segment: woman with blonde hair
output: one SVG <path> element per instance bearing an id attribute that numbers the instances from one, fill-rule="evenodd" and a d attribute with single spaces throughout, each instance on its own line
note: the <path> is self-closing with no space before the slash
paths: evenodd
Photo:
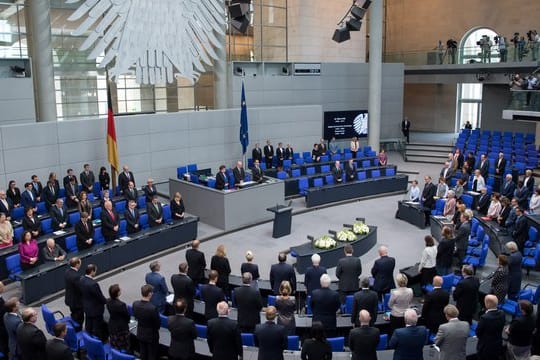
<path id="1" fill-rule="evenodd" d="M 391 290 L 390 298 L 388 304 L 391 310 L 390 318 L 391 334 L 396 329 L 400 328 L 405 327 L 405 323 L 404 316 L 406 310 L 410 308 L 411 302 L 413 298 L 413 293 L 412 289 L 407 287 L 408 281 L 407 277 L 401 273 L 396 276 L 395 280 L 398 287 Z"/>
<path id="2" fill-rule="evenodd" d="M 296 327 L 295 322 L 295 311 L 296 309 L 295 298 L 290 296 L 292 292 L 292 289 L 289 281 L 282 281 L 279 288 L 279 294 L 276 298 L 275 306 L 278 311 L 277 323 L 284 326 L 287 329 L 288 335 L 294 335 Z"/>
<path id="3" fill-rule="evenodd" d="M 227 296 L 229 296 L 229 277 L 231 270 L 228 258 L 226 256 L 225 245 L 221 244 L 217 247 L 215 255 L 211 259 L 211 264 L 210 269 L 218 272 L 218 279 L 216 285 L 222 289 Z"/>
<path id="4" fill-rule="evenodd" d="M 252 262 L 254 257 L 252 250 L 248 250 L 245 255 L 246 261 L 248 261 L 241 264 L 241 269 L 240 273 L 243 274 L 247 272 L 251 273 L 252 277 L 252 281 L 251 286 L 256 289 L 258 289 L 258 280 L 260 277 L 258 266 L 258 265 Z"/>

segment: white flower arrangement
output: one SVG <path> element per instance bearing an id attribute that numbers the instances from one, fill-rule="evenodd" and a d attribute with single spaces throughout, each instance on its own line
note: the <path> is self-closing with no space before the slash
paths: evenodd
<path id="1" fill-rule="evenodd" d="M 314 245 L 316 248 L 323 249 L 330 249 L 336 247 L 337 243 L 335 239 L 328 235 L 324 235 L 319 238 L 315 240 Z"/>
<path id="2" fill-rule="evenodd" d="M 357 237 L 354 232 L 348 229 L 342 229 L 344 230 L 340 230 L 337 234 L 337 239 L 340 241 L 349 242 L 356 241 L 357 239 Z"/>
<path id="3" fill-rule="evenodd" d="M 370 230 L 368 226 L 362 222 L 357 222 L 353 224 L 353 228 L 352 230 L 354 233 L 355 234 L 363 235 L 368 234 Z"/>

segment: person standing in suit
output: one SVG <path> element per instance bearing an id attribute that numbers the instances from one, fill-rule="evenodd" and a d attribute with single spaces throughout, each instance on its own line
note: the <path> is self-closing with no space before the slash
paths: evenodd
<path id="1" fill-rule="evenodd" d="M 64 275 L 65 291 L 65 296 L 64 303 L 69 307 L 71 317 L 79 326 L 75 330 L 80 332 L 84 321 L 84 312 L 82 302 L 82 297 L 79 285 L 81 277 L 80 269 L 81 265 L 81 261 L 79 257 L 72 257 L 69 262 L 70 267 L 66 270 Z"/>
<path id="2" fill-rule="evenodd" d="M 409 135 L 411 123 L 408 118 L 409 117 L 404 117 L 403 121 L 401 123 L 401 128 L 403 135 L 406 139 L 406 142 L 409 143 Z"/>
<path id="3" fill-rule="evenodd" d="M 69 185 L 72 179 L 76 182 L 74 183 L 77 184 L 77 178 L 74 173 L 73 171 L 74 170 L 70 168 L 66 170 L 66 175 L 63 179 L 63 186 L 67 191 L 67 188 Z"/>
<path id="4" fill-rule="evenodd" d="M 338 184 L 342 183 L 343 177 L 343 171 L 339 160 L 336 160 L 333 168 L 332 169 L 332 174 L 334 181 L 335 184 Z"/>
<path id="5" fill-rule="evenodd" d="M 432 334 L 436 334 L 440 325 L 447 321 L 445 317 L 444 310 L 449 301 L 449 293 L 442 288 L 443 280 L 441 276 L 435 276 L 433 279 L 433 290 L 425 294 L 424 299 L 424 304 L 422 308 L 422 318 L 424 319 L 426 326 Z"/>
<path id="6" fill-rule="evenodd" d="M 126 206 L 130 203 L 128 202 L 132 200 L 135 201 L 137 204 L 138 198 L 138 194 L 134 184 L 131 180 L 128 184 L 128 188 L 124 191 L 123 195 L 126 201 Z"/>
<path id="7" fill-rule="evenodd" d="M 519 306 L 521 315 L 513 319 L 506 331 L 508 335 L 508 342 L 507 346 L 508 354 L 508 359 L 529 359 L 531 352 L 531 347 L 533 339 L 533 335 L 536 325 L 535 326 L 534 307 L 528 300 L 519 300 Z"/>
<path id="8" fill-rule="evenodd" d="M 267 139 L 266 144 L 264 147 L 264 155 L 267 169 L 271 169 L 272 167 L 273 158 L 274 154 L 274 149 L 272 145 L 271 144 L 270 140 L 268 140 Z"/>
<path id="9" fill-rule="evenodd" d="M 288 143 L 285 149 L 285 159 L 292 160 L 294 159 L 294 151 L 291 145 L 289 144 Z"/>
<path id="10" fill-rule="evenodd" d="M 74 176 L 73 178 L 71 178 L 70 182 L 65 189 L 66 199 L 66 204 L 68 208 L 73 208 L 78 206 L 79 200 L 79 189 Z"/>
<path id="11" fill-rule="evenodd" d="M 106 242 L 111 242 L 118 238 L 119 222 L 119 217 L 112 205 L 112 201 L 106 201 L 104 204 L 104 208 L 100 215 L 102 232 Z"/>
<path id="12" fill-rule="evenodd" d="M 353 256 L 353 247 L 349 244 L 344 246 L 345 256 L 338 261 L 336 269 L 336 276 L 339 280 L 339 294 L 341 303 L 344 303 L 346 296 L 355 294 L 359 289 L 359 278 L 362 272 L 362 267 L 360 258 Z"/>
<path id="13" fill-rule="evenodd" d="M 39 177 L 37 175 L 33 175 L 31 176 L 32 190 L 36 199 L 36 202 L 40 202 L 41 200 L 42 193 L 43 189 L 42 183 L 39 181 Z"/>
<path id="14" fill-rule="evenodd" d="M 89 199 L 88 198 L 88 193 L 85 191 L 81 191 L 79 194 L 79 201 L 77 207 L 77 209 L 79 213 L 86 212 L 88 213 L 90 217 L 91 217 L 93 210 L 92 204 L 91 204 Z"/>
<path id="15" fill-rule="evenodd" d="M 489 161 L 487 158 L 486 154 L 481 154 L 480 161 L 477 168 L 480 172 L 480 175 L 485 179 L 488 177 L 489 173 Z"/>
<path id="16" fill-rule="evenodd" d="M 160 203 L 157 195 L 154 195 L 151 202 L 146 204 L 147 206 L 146 210 L 147 210 L 149 226 L 151 227 L 155 227 L 160 225 L 163 224 L 163 211 L 161 203 Z"/>
<path id="17" fill-rule="evenodd" d="M 358 313 L 357 319 L 354 320 L 350 319 L 355 323 L 360 324 L 350 331 L 349 336 L 349 346 L 351 353 L 351 359 L 356 360 L 377 360 L 377 353 L 376 353 L 380 338 L 380 330 L 372 325 L 374 321 L 367 310 L 363 309 Z"/>
<path id="18" fill-rule="evenodd" d="M 71 350 L 64 341 L 64 339 L 67 334 L 67 327 L 66 323 L 58 322 L 53 327 L 54 338 L 47 340 L 45 348 L 46 356 L 47 360 L 74 360 L 73 354 Z"/>
<path id="19" fill-rule="evenodd" d="M 130 351 L 130 340 L 129 323 L 131 319 L 126 303 L 122 302 L 119 298 L 121 294 L 121 290 L 118 284 L 114 284 L 109 287 L 109 293 L 110 297 L 107 301 L 106 307 L 110 315 L 108 325 L 111 347 L 120 350 Z"/>
<path id="20" fill-rule="evenodd" d="M 421 200 L 423 205 L 425 216 L 425 226 L 429 226 L 430 222 L 430 218 L 431 212 L 435 205 L 435 201 L 434 197 L 436 196 L 437 192 L 437 187 L 432 183 L 432 179 L 429 175 L 424 177 L 425 185 L 422 194 Z"/>
<path id="21" fill-rule="evenodd" d="M 391 310 L 390 316 L 390 320 L 391 332 L 406 325 L 405 318 L 405 314 L 406 310 L 410 308 L 413 297 L 413 293 L 412 289 L 407 287 L 408 282 L 408 278 L 403 273 L 399 273 L 396 277 L 397 288 L 391 290 L 390 297 L 388 302 L 388 306 Z"/>
<path id="22" fill-rule="evenodd" d="M 388 256 L 388 248 L 385 246 L 381 246 L 378 251 L 380 258 L 375 261 L 373 266 L 371 270 L 371 274 L 374 278 L 374 282 L 372 287 L 374 291 L 378 293 L 380 299 L 382 299 L 383 295 L 388 292 L 395 287 L 393 278 L 393 274 L 395 266 L 395 259 Z"/>
<path id="23" fill-rule="evenodd" d="M 14 360 L 18 359 L 20 355 L 20 350 L 17 343 L 17 328 L 22 324 L 22 320 L 19 314 L 19 299 L 16 297 L 12 297 L 5 302 L 5 308 L 6 312 L 3 317 L 4 325 L 7 333 L 8 339 L 9 359 Z"/>
<path id="24" fill-rule="evenodd" d="M 243 358 L 243 348 L 241 338 L 241 334 L 235 321 L 228 318 L 229 310 L 228 304 L 224 301 L 220 301 L 215 307 L 215 312 L 217 312 L 218 316 L 208 321 L 207 330 L 207 341 L 209 350 L 212 355 L 212 360 L 239 360 Z"/>
<path id="25" fill-rule="evenodd" d="M 200 240 L 193 240 L 191 245 L 191 249 L 187 249 L 185 256 L 188 266 L 187 274 L 193 281 L 196 287 L 199 284 L 205 284 L 205 276 L 204 274 L 206 266 L 206 262 L 204 253 L 199 250 Z"/>
<path id="26" fill-rule="evenodd" d="M 25 308 L 22 313 L 23 324 L 19 325 L 16 332 L 17 338 L 17 345 L 20 350 L 20 360 L 43 360 L 47 359 L 46 352 L 46 338 L 43 332 L 35 325 L 38 315 L 37 311 L 33 308 Z"/>
<path id="27" fill-rule="evenodd" d="M 259 348 L 258 355 L 258 360 L 283 360 L 283 351 L 287 349 L 288 341 L 286 329 L 281 325 L 276 324 L 274 321 L 277 315 L 277 309 L 273 306 L 268 306 L 265 313 L 267 322 L 257 325 L 254 334 L 255 345 Z"/>
<path id="28" fill-rule="evenodd" d="M 2 212 L 0 212 L 0 249 L 3 248 L 10 247 L 13 245 L 14 241 L 14 233 L 13 228 L 9 220 L 7 220 L 6 214 Z"/>
<path id="29" fill-rule="evenodd" d="M 224 165 L 220 165 L 218 173 L 216 175 L 216 180 L 215 189 L 218 190 L 224 190 L 224 189 L 229 187 L 228 178 L 226 174 L 226 166 Z"/>
<path id="30" fill-rule="evenodd" d="M 241 264 L 240 273 L 242 274 L 246 272 L 249 272 L 252 276 L 252 280 L 251 285 L 254 289 L 258 289 L 258 279 L 260 278 L 259 269 L 257 264 L 253 263 L 254 255 L 252 251 L 248 250 L 245 255 L 246 260 L 247 261 Z"/>
<path id="31" fill-rule="evenodd" d="M 92 170 L 91 169 L 89 164 L 84 164 L 83 168 L 84 168 L 82 172 L 80 174 L 80 181 L 82 186 L 82 190 L 86 191 L 88 193 L 92 193 L 93 191 L 95 180 L 95 176 Z"/>
<path id="32" fill-rule="evenodd" d="M 13 205 L 11 201 L 7 196 L 5 191 L 4 190 L 0 190 L 0 212 L 1 212 L 5 214 L 8 221 L 11 221 L 11 217 L 13 208 Z"/>
<path id="33" fill-rule="evenodd" d="M 64 205 L 63 201 L 60 197 L 51 208 L 49 213 L 52 221 L 52 227 L 54 231 L 63 230 L 69 226 L 69 221 L 67 208 Z"/>
<path id="34" fill-rule="evenodd" d="M 179 220 L 184 219 L 185 213 L 185 209 L 184 202 L 180 193 L 176 192 L 170 202 L 170 207 L 173 221 L 174 220 Z"/>
<path id="35" fill-rule="evenodd" d="M 277 164 L 278 167 L 283 167 L 283 161 L 285 158 L 285 150 L 281 142 L 279 142 L 275 152 L 278 163 Z"/>
<path id="36" fill-rule="evenodd" d="M 175 314 L 167 318 L 167 327 L 171 336 L 168 354 L 170 360 L 192 360 L 195 356 L 195 348 L 194 341 L 197 337 L 197 332 L 194 321 L 186 316 L 187 308 L 188 306 L 185 300 L 181 298 L 176 298 L 174 304 Z"/>
<path id="37" fill-rule="evenodd" d="M 450 182 L 455 173 L 454 168 L 453 170 L 450 166 L 450 162 L 446 161 L 444 166 L 440 173 L 440 178 L 443 178 L 445 182 L 448 186 L 450 186 Z"/>
<path id="38" fill-rule="evenodd" d="M 149 266 L 151 272 L 146 274 L 145 279 L 146 284 L 151 285 L 153 289 L 152 290 L 152 295 L 150 301 L 154 306 L 158 309 L 159 313 L 165 313 L 167 303 L 166 298 L 169 292 L 165 279 L 160 273 L 161 267 L 159 261 L 152 261 Z"/>
<path id="39" fill-rule="evenodd" d="M 485 314 L 480 317 L 476 331 L 477 339 L 478 337 L 477 350 L 477 358 L 480 360 L 489 360 L 498 359 L 503 352 L 502 332 L 505 325 L 505 315 L 503 311 L 497 309 L 498 301 L 496 296 L 489 294 L 484 299 L 486 310 Z"/>
<path id="40" fill-rule="evenodd" d="M 218 312 L 216 307 L 218 303 L 225 300 L 225 294 L 222 289 L 215 285 L 218 279 L 218 274 L 216 270 L 211 270 L 209 274 L 209 280 L 208 284 L 203 285 L 200 287 L 201 299 L 205 304 L 205 318 L 208 320 L 218 317 Z"/>
<path id="41" fill-rule="evenodd" d="M 262 161 L 262 150 L 259 145 L 257 142 L 252 150 L 252 159 L 254 163 L 257 159 L 259 162 Z"/>
<path id="42" fill-rule="evenodd" d="M 81 250 L 90 248 L 94 243 L 93 239 L 94 235 L 94 228 L 92 223 L 89 219 L 89 214 L 82 211 L 80 220 L 75 224 L 75 231 L 77 243 L 77 249 Z"/>
<path id="43" fill-rule="evenodd" d="M 501 195 L 507 197 L 507 198 L 511 198 L 515 196 L 516 185 L 514 182 L 511 174 L 507 174 L 505 177 L 505 181 L 504 182 L 500 188 Z M 496 190 L 499 187 L 495 187 Z"/>
<path id="44" fill-rule="evenodd" d="M 293 294 L 296 290 L 296 275 L 292 265 L 286 263 L 287 257 L 285 253 L 279 253 L 278 258 L 279 263 L 271 265 L 270 276 L 270 284 L 275 296 L 279 294 L 279 288 L 282 281 L 289 281 L 292 288 Z"/>
<path id="45" fill-rule="evenodd" d="M 407 309 L 404 315 L 406 327 L 395 330 L 389 342 L 388 347 L 391 349 L 395 349 L 393 360 L 418 360 L 423 359 L 423 349 L 426 339 L 426 328 L 423 326 L 417 326 L 418 315 L 414 309 Z"/>
<path id="46" fill-rule="evenodd" d="M 486 215 L 490 204 L 490 196 L 487 192 L 487 188 L 483 187 L 480 191 L 480 197 L 479 197 L 476 209 L 481 215 Z"/>
<path id="47" fill-rule="evenodd" d="M 129 171 L 129 167 L 127 165 L 123 165 L 123 170 L 118 176 L 118 185 L 123 195 L 124 192 L 128 187 L 129 182 L 132 181 L 135 185 L 135 181 L 133 173 Z"/>
<path id="48" fill-rule="evenodd" d="M 100 186 L 102 191 L 105 190 L 109 190 L 110 186 L 110 176 L 107 171 L 107 169 L 103 166 L 101 167 L 100 168 L 99 175 L 98 175 Z"/>
<path id="49" fill-rule="evenodd" d="M 284 326 L 286 328 L 288 335 L 295 335 L 296 329 L 295 315 L 296 311 L 296 302 L 294 297 L 290 296 L 292 290 L 289 281 L 283 281 L 280 285 L 280 295 L 276 297 L 275 302 L 275 306 L 278 312 L 277 323 Z"/>
<path id="50" fill-rule="evenodd" d="M 462 266 L 461 265 L 465 256 L 468 245 L 468 240 L 470 235 L 471 229 L 470 220 L 472 217 L 472 212 L 469 208 L 462 213 L 460 218 L 461 224 L 458 229 L 456 234 L 455 239 L 456 254 L 458 266 Z"/>
<path id="51" fill-rule="evenodd" d="M 347 182 L 356 180 L 356 165 L 353 159 L 349 159 L 347 163 L 345 163 L 345 168 L 346 180 Z"/>
<path id="52" fill-rule="evenodd" d="M 237 187 L 242 184 L 243 184 L 245 176 L 245 171 L 243 167 L 242 161 L 237 161 L 235 168 L 232 170 L 234 178 L 234 185 Z"/>
<path id="53" fill-rule="evenodd" d="M 516 215 L 515 228 L 512 234 L 512 239 L 517 245 L 520 252 L 523 252 L 528 236 L 528 231 L 529 227 L 527 223 L 527 220 L 524 215 L 525 210 L 518 206 L 515 211 Z"/>
<path id="54" fill-rule="evenodd" d="M 256 327 L 260 322 L 260 312 L 263 306 L 261 297 L 259 291 L 251 287 L 252 278 L 251 273 L 246 272 L 242 274 L 242 287 L 237 287 L 234 291 L 234 296 L 238 313 L 237 321 L 241 332 L 246 333 L 253 333 Z"/>
<path id="55" fill-rule="evenodd" d="M 251 170 L 253 182 L 254 181 L 261 183 L 264 179 L 264 173 L 262 169 L 260 168 L 259 164 L 259 160 L 254 160 L 254 165 Z"/>
<path id="56" fill-rule="evenodd" d="M 20 189 L 16 186 L 16 182 L 14 180 L 10 180 L 8 184 L 8 190 L 6 191 L 6 195 L 8 199 L 10 199 L 13 205 L 13 207 L 20 207 L 21 205 L 21 194 Z"/>
<path id="57" fill-rule="evenodd" d="M 152 178 L 148 178 L 147 183 L 147 185 L 143 187 L 143 191 L 145 195 L 146 203 L 149 203 L 153 201 L 153 198 L 157 196 L 157 188 L 153 185 L 154 181 Z"/>
<path id="58" fill-rule="evenodd" d="M 353 300 L 353 304 L 351 314 L 351 321 L 356 327 L 361 326 L 361 322 L 359 316 L 361 311 L 365 310 L 369 313 L 370 317 L 369 325 L 373 326 L 376 320 L 378 311 L 378 296 L 377 292 L 369 289 L 370 284 L 368 277 L 363 277 L 360 281 L 361 290 L 354 294 Z"/>
<path id="59" fill-rule="evenodd" d="M 447 323 L 441 324 L 435 338 L 435 343 L 440 349 L 440 360 L 461 360 L 466 358 L 466 346 L 469 335 L 469 324 L 465 321 L 458 320 L 459 312 L 456 306 L 450 304 L 444 308 L 444 312 Z"/>
<path id="60" fill-rule="evenodd" d="M 329 275 L 323 274 L 320 279 L 321 288 L 313 291 L 311 298 L 311 306 L 313 314 L 313 321 L 321 321 L 327 331 L 331 333 L 336 330 L 336 314 L 340 307 L 341 303 L 339 298 L 339 294 L 335 291 L 330 289 L 331 280 Z"/>
<path id="61" fill-rule="evenodd" d="M 186 306 L 185 313 L 186 316 L 191 318 L 193 315 L 194 302 L 194 298 L 196 293 L 195 285 L 192 280 L 187 274 L 188 269 L 188 265 L 185 261 L 179 264 L 178 269 L 179 273 L 172 275 L 170 280 L 174 293 L 174 297 L 175 301 L 182 298 Z"/>
<path id="62" fill-rule="evenodd" d="M 441 234 L 441 238 L 437 247 L 436 264 L 436 269 L 438 274 L 442 276 L 449 274 L 452 267 L 454 253 L 455 243 L 453 232 L 451 227 L 447 226 L 443 226 Z"/>
<path id="63" fill-rule="evenodd" d="M 140 218 L 139 209 L 138 211 L 136 201 L 130 200 L 127 208 L 124 213 L 124 218 L 126 221 L 126 229 L 128 234 L 135 234 L 141 230 L 139 222 Z"/>
<path id="64" fill-rule="evenodd" d="M 528 193 L 532 195 L 535 191 L 535 181 L 532 170 L 531 169 L 527 169 L 525 172 L 525 176 L 523 180 L 524 186 L 528 189 Z"/>
<path id="65" fill-rule="evenodd" d="M 471 265 L 464 265 L 462 268 L 463 279 L 457 284 L 453 293 L 453 298 L 459 311 L 459 320 L 466 321 L 470 324 L 472 324 L 472 319 L 476 311 L 478 304 L 478 291 L 480 284 L 478 278 L 473 276 L 474 271 Z"/>
<path id="66" fill-rule="evenodd" d="M 21 206 L 25 208 L 31 208 L 35 210 L 36 212 L 37 208 L 37 201 L 33 188 L 31 181 L 24 184 L 25 189 L 21 195 Z"/>
<path id="67" fill-rule="evenodd" d="M 303 360 L 309 360 L 316 359 L 327 360 L 332 359 L 332 349 L 330 344 L 326 339 L 324 328 L 323 324 L 319 321 L 312 322 L 310 333 L 310 337 L 304 341 L 302 345 L 301 358 Z"/>
<path id="68" fill-rule="evenodd" d="M 37 238 L 41 233 L 41 223 L 37 215 L 35 215 L 35 211 L 33 208 L 29 207 L 30 208 L 25 208 L 25 216 L 22 220 L 22 226 L 25 231 L 27 231 L 31 232 L 32 236 L 32 237 Z"/>
<path id="69" fill-rule="evenodd" d="M 507 294 L 509 299 L 513 300 L 517 299 L 521 289 L 522 273 L 521 263 L 522 265 L 522 253 L 518 250 L 518 246 L 515 242 L 511 241 L 511 242 L 506 243 L 505 247 L 510 254 L 508 257 L 508 290 Z"/>
<path id="70" fill-rule="evenodd" d="M 138 322 L 137 327 L 137 332 L 136 336 L 139 343 L 140 356 L 141 360 L 151 360 L 158 359 L 159 351 L 159 339 L 160 319 L 158 309 L 150 301 L 153 294 L 153 289 L 152 285 L 146 284 L 141 287 L 141 299 L 134 302 L 132 306 L 133 310 L 133 315 Z"/>
<path id="71" fill-rule="evenodd" d="M 326 268 L 320 265 L 321 257 L 316 253 L 311 256 L 312 266 L 308 267 L 305 274 L 304 279 L 304 283 L 306 288 L 306 292 L 308 296 L 312 294 L 313 291 L 321 287 L 320 283 L 320 279 L 322 275 L 327 273 Z"/>
<path id="72" fill-rule="evenodd" d="M 52 181 L 48 181 L 46 186 L 43 190 L 43 199 L 45 203 L 47 210 L 51 210 L 50 209 L 59 197 L 59 192 L 55 187 L 53 182 Z"/>
<path id="73" fill-rule="evenodd" d="M 210 269 L 215 270 L 218 274 L 218 279 L 216 285 L 222 289 L 226 296 L 230 296 L 229 283 L 229 277 L 231 270 L 228 258 L 226 256 L 225 245 L 221 244 L 217 247 L 215 255 L 211 259 Z"/>
<path id="74" fill-rule="evenodd" d="M 503 254 L 499 254 L 497 258 L 498 262 L 498 266 L 494 272 L 492 277 L 490 293 L 496 296 L 501 304 L 503 303 L 507 295 L 509 282 L 508 277 L 508 256 Z"/>
<path id="75" fill-rule="evenodd" d="M 499 189 L 501 184 L 502 176 L 503 178 L 506 167 L 506 160 L 504 157 L 504 153 L 500 152 L 497 160 L 495 166 L 495 172 L 494 181 L 495 179 L 494 185 L 494 189 Z"/>
<path id="76" fill-rule="evenodd" d="M 107 338 L 105 331 L 105 323 L 103 317 L 105 305 L 107 301 L 103 294 L 99 285 L 94 279 L 97 272 L 97 266 L 93 264 L 88 264 L 85 271 L 85 275 L 79 280 L 79 286 L 81 293 L 83 309 L 86 317 L 85 325 L 85 329 L 88 333 L 97 337 L 103 340 Z"/>
<path id="77" fill-rule="evenodd" d="M 46 246 L 42 250 L 42 259 L 46 262 L 51 262 L 62 261 L 66 258 L 66 253 L 60 246 L 56 244 L 54 238 L 50 238 L 46 240 Z"/>
<path id="78" fill-rule="evenodd" d="M 357 157 L 357 153 L 360 149 L 360 145 L 357 137 L 355 136 L 351 138 L 350 145 L 350 149 L 352 156 L 353 160 L 354 159 Z"/>

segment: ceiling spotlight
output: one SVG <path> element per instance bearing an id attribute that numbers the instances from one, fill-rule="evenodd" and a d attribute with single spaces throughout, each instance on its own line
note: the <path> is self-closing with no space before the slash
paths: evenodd
<path id="1" fill-rule="evenodd" d="M 362 23 L 362 21 L 354 18 L 350 18 L 346 23 L 346 26 L 349 31 L 359 31 L 361 27 Z"/>
<path id="2" fill-rule="evenodd" d="M 365 8 L 362 8 L 355 5 L 355 6 L 352 7 L 351 11 L 351 15 L 355 17 L 356 19 L 361 20 L 364 16 L 367 11 Z"/>
<path id="3" fill-rule="evenodd" d="M 372 1 L 370 0 L 366 0 L 363 5 L 362 8 L 367 10 L 369 7 Z"/>
<path id="4" fill-rule="evenodd" d="M 231 20 L 231 26 L 237 31 L 241 33 L 245 33 L 250 23 L 249 17 L 250 11 L 250 6 L 251 0 L 232 0 L 229 4 L 228 9 Z"/>
<path id="5" fill-rule="evenodd" d="M 350 39 L 350 32 L 345 26 L 344 28 L 336 29 L 332 38 L 335 42 L 340 43 L 346 41 Z"/>

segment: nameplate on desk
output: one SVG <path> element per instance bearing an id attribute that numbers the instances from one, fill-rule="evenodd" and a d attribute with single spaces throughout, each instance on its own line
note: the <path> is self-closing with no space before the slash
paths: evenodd
<path id="1" fill-rule="evenodd" d="M 435 215 L 433 216 L 435 219 L 442 220 L 447 220 L 447 217 L 439 215 Z"/>
<path id="2" fill-rule="evenodd" d="M 66 232 L 62 230 L 58 230 L 58 231 L 53 232 L 53 234 L 58 236 L 66 234 Z"/>
<path id="3" fill-rule="evenodd" d="M 118 240 L 126 241 L 131 240 L 131 238 L 127 236 L 122 236 L 124 237 L 120 237 Z"/>
<path id="4" fill-rule="evenodd" d="M 246 181 L 248 182 L 244 182 L 237 185 L 240 187 L 240 188 L 248 186 L 257 184 L 257 182 L 253 181 Z"/>

